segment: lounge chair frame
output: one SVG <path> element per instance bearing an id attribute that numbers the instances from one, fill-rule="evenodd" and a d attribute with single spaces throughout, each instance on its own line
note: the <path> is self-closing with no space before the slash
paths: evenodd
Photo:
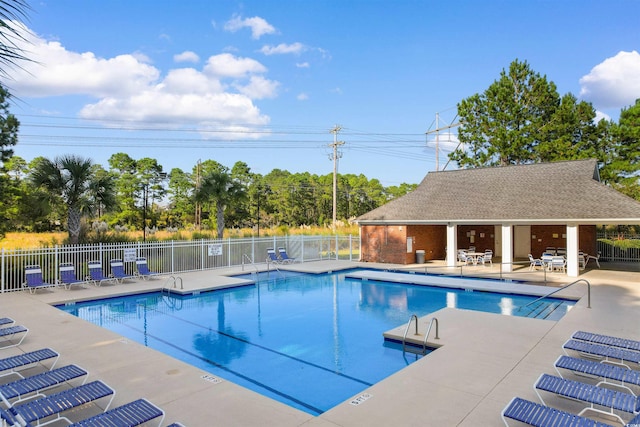
<path id="1" fill-rule="evenodd" d="M 93 282 L 95 286 L 101 286 L 103 282 L 110 282 L 117 283 L 117 280 L 113 277 L 108 276 L 104 276 L 101 261 L 89 261 L 87 265 L 90 273 L 89 280 Z"/>
<path id="2" fill-rule="evenodd" d="M 27 336 L 29 329 L 21 325 L 15 325 L 11 326 L 0 328 L 0 338 L 2 338 L 1 344 L 6 343 L 10 343 L 6 345 L 0 345 L 0 349 L 4 349 L 19 346 Z M 21 338 L 17 343 L 13 342 L 14 336 L 21 334 Z"/>
<path id="3" fill-rule="evenodd" d="M 161 275 L 157 272 L 153 272 L 149 271 L 148 266 L 147 259 L 144 257 L 137 257 L 136 260 L 136 266 L 137 270 L 134 276 L 140 277 L 144 280 L 150 279 L 154 276 Z"/>
<path id="4" fill-rule="evenodd" d="M 39 364 L 43 366 L 42 362 L 53 359 L 53 363 L 48 369 L 54 369 L 59 357 L 59 354 L 50 348 L 45 348 L 37 350 L 1 359 L 0 360 L 0 377 L 11 375 L 16 375 L 23 379 L 25 377 L 16 368 L 27 368 Z"/>
<path id="5" fill-rule="evenodd" d="M 81 286 L 82 284 L 86 283 L 86 280 L 81 280 L 76 278 L 76 274 L 75 267 L 72 263 L 60 263 L 59 268 L 60 277 L 58 283 L 63 286 L 66 290 L 70 290 L 72 286 L 77 285 Z"/>
<path id="6" fill-rule="evenodd" d="M 41 267 L 38 265 L 29 265 L 25 267 L 25 281 L 23 284 L 23 289 L 28 289 L 30 293 L 34 294 L 38 290 L 57 286 L 56 284 L 48 283 L 43 280 L 42 271 Z"/>

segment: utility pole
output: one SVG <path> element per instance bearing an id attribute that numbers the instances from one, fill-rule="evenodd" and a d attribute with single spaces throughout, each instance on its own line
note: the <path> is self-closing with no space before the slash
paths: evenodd
<path id="1" fill-rule="evenodd" d="M 196 230 L 201 231 L 201 204 L 196 200 L 195 211 L 195 222 Z M 196 176 L 196 193 L 198 189 L 199 190 L 201 182 L 201 159 L 198 159 L 197 165 Z"/>
<path id="2" fill-rule="evenodd" d="M 337 125 L 330 131 L 334 136 L 334 142 L 328 145 L 333 148 L 333 152 L 329 159 L 334 161 L 333 180 L 333 206 L 332 227 L 335 232 L 337 218 L 337 180 L 338 160 L 343 154 L 337 150 L 339 146 L 344 145 L 344 141 L 338 141 L 337 136 L 342 128 Z"/>
<path id="3" fill-rule="evenodd" d="M 439 135 L 440 131 L 447 130 L 450 134 L 450 130 L 455 127 L 459 126 L 463 123 L 461 120 L 457 122 L 441 127 L 439 123 L 440 119 L 439 113 L 436 113 L 435 123 L 436 129 L 427 131 L 426 133 L 427 141 L 428 143 L 428 135 L 435 133 L 435 167 L 436 171 L 439 171 Z M 448 160 L 443 169 L 444 171 L 449 163 Z M 458 117 L 457 113 L 454 120 Z M 458 148 L 460 145 L 458 143 Z"/>

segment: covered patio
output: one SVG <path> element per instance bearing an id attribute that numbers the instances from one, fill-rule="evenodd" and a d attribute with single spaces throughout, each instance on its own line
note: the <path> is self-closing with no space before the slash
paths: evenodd
<path id="1" fill-rule="evenodd" d="M 445 259 L 448 266 L 457 266 L 457 249 L 474 246 L 479 250 L 491 249 L 501 260 L 503 271 L 511 271 L 514 261 L 532 254 L 538 258 L 547 247 L 562 248 L 566 251 L 566 274 L 571 277 L 579 276 L 579 251 L 596 257 L 596 225 L 613 225 L 640 224 L 640 203 L 600 182 L 597 160 L 582 160 L 436 172 L 429 172 L 415 191 L 388 203 L 359 217 L 362 261 L 407 264 L 416 263 L 416 251 L 424 251 L 425 260 Z"/>

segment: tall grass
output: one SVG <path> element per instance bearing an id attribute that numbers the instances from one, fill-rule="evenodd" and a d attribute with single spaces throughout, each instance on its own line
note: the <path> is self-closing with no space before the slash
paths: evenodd
<path id="1" fill-rule="evenodd" d="M 65 232 L 48 232 L 44 233 L 10 232 L 5 235 L 4 239 L 0 240 L 0 249 L 24 249 L 44 247 L 49 247 L 66 244 L 69 235 Z M 315 227 L 310 226 L 289 228 L 285 226 L 267 229 L 260 229 L 260 237 L 266 237 L 290 235 L 331 235 L 335 234 L 344 235 L 358 235 L 358 225 L 344 225 L 336 228 L 335 232 L 329 227 Z M 198 231 L 182 230 L 177 232 L 157 231 L 152 234 L 147 234 L 146 239 L 152 241 L 185 240 L 214 239 L 218 236 L 214 231 L 205 230 Z M 106 232 L 99 235 L 91 234 L 87 240 L 91 242 L 106 242 L 139 241 L 143 240 L 143 231 L 129 231 L 127 232 Z M 243 238 L 258 237 L 256 229 L 227 229 L 224 234 L 224 238 Z"/>

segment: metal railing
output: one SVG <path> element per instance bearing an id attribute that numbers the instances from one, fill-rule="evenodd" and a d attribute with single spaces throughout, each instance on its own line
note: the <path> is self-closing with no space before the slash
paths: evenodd
<path id="1" fill-rule="evenodd" d="M 402 342 L 402 346 L 403 354 L 407 352 L 407 335 L 412 323 L 415 321 L 415 331 L 414 335 L 417 336 L 419 335 L 418 326 L 418 318 L 416 314 L 412 314 L 409 320 L 405 329 Z M 422 343 L 422 349 L 421 354 L 425 355 L 427 351 L 427 341 L 433 325 L 435 323 L 436 328 L 435 331 L 435 339 L 439 339 L 439 326 L 438 319 L 434 317 L 431 320 L 429 324 Z"/>
<path id="2" fill-rule="evenodd" d="M 581 282 L 585 282 L 587 285 L 587 304 L 588 304 L 587 308 L 591 308 L 591 293 L 590 282 L 585 279 L 579 279 L 560 288 L 556 289 L 549 293 L 530 302 L 518 308 L 518 310 L 525 308 L 548 297 L 569 287 L 577 283 Z"/>
<path id="3" fill-rule="evenodd" d="M 168 275 L 187 272 L 242 266 L 245 255 L 252 260 L 266 260 L 268 248 L 286 247 L 289 255 L 303 262 L 328 259 L 328 254 L 332 254 L 330 259 L 356 261 L 360 258 L 359 238 L 351 236 L 306 236 L 298 235 L 257 238 L 225 239 L 206 239 L 191 241 L 158 241 L 115 243 L 105 243 L 81 245 L 58 245 L 51 247 L 28 249 L 0 249 L 0 292 L 20 290 L 25 280 L 25 266 L 36 264 L 41 267 L 44 281 L 51 283 L 59 283 L 59 266 L 63 263 L 72 263 L 79 278 L 89 276 L 87 262 L 96 260 L 100 262 L 105 273 L 110 271 L 109 260 L 117 258 L 125 260 L 125 272 L 133 276 L 136 270 L 135 257 L 146 257 L 150 271 Z"/>

